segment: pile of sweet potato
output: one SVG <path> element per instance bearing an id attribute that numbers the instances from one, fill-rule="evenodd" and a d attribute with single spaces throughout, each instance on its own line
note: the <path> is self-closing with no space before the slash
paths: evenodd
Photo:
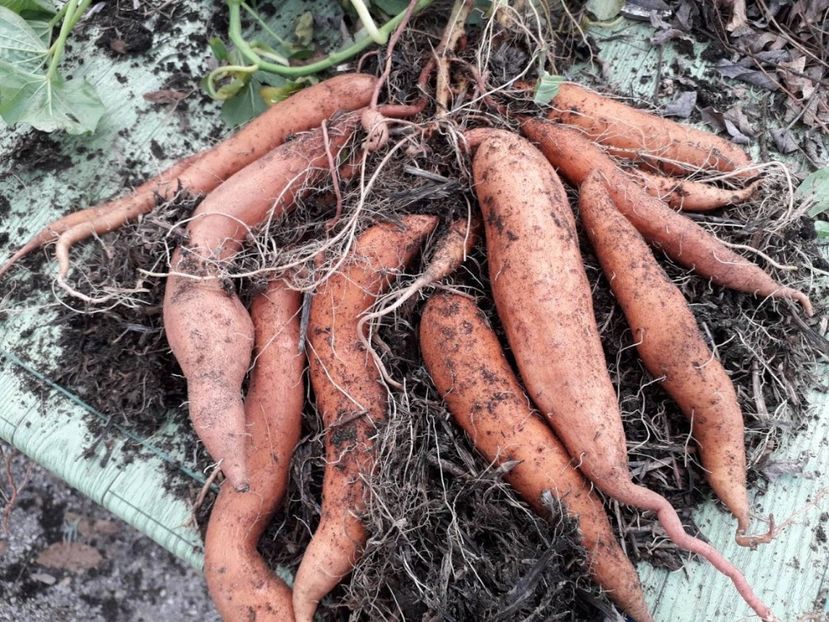
<path id="1" fill-rule="evenodd" d="M 558 172 L 578 190 L 581 222 L 634 336 L 641 360 L 689 418 L 711 488 L 736 518 L 738 544 L 754 547 L 771 536 L 750 534 L 742 413 L 731 381 L 704 339 L 682 294 L 657 263 L 650 245 L 720 287 L 798 302 L 806 316 L 814 313 L 807 294 L 783 285 L 681 213 L 714 209 L 748 198 L 759 170 L 738 147 L 713 135 L 641 112 L 573 84 L 562 84 L 548 111 L 515 120 L 521 133 L 485 126 L 462 132 L 460 157 L 471 160 L 493 297 L 517 370 L 513 370 L 497 337 L 472 298 L 452 291 L 432 295 L 423 309 L 419 330 L 422 360 L 449 411 L 487 461 L 507 467 L 506 479 L 538 514 L 548 513 L 542 497 L 550 492 L 578 522 L 592 577 L 635 620 L 651 620 L 634 567 L 620 548 L 594 486 L 616 501 L 655 513 L 669 538 L 682 548 L 700 555 L 731 579 L 740 594 L 763 620 L 774 616 L 738 570 L 712 546 L 686 533 L 667 499 L 631 481 L 616 391 L 610 381 L 576 230 L 576 219 Z M 194 429 L 225 477 L 207 529 L 205 572 L 210 593 L 226 620 L 312 620 L 318 604 L 352 569 L 369 538 L 362 520 L 375 458 L 374 447 L 388 413 L 389 392 L 403 389 L 386 373 L 369 336 L 370 322 L 456 270 L 480 237 L 478 218 L 456 220 L 441 229 L 439 216 L 415 214 L 377 223 L 358 234 L 314 292 L 304 328 L 300 293 L 291 289 L 291 272 L 273 273 L 269 284 L 247 310 L 223 276 L 251 234 L 288 211 L 317 185 L 333 179 L 334 188 L 365 171 L 365 152 L 385 149 L 389 117 L 419 115 L 423 106 L 376 105 L 376 78 L 362 74 L 343 74 L 308 88 L 279 103 L 226 141 L 185 159 L 123 198 L 71 214 L 49 225 L 0 268 L 0 276 L 25 254 L 55 239 L 62 283 L 70 270 L 69 248 L 87 235 L 106 232 L 149 211 L 182 190 L 205 197 L 187 223 L 186 238 L 171 257 L 164 301 L 164 324 L 169 344 L 187 379 L 190 414 Z M 273 574 L 255 548 L 286 489 L 292 452 L 300 436 L 306 361 L 317 408 L 324 422 L 326 461 L 319 522 L 291 588 Z M 426 239 L 443 230 L 425 273 L 379 312 L 374 306 L 419 253 Z M 691 171 L 714 171 L 733 182 L 731 189 L 682 179 Z M 362 132 L 369 138 L 356 150 L 352 138 Z"/>

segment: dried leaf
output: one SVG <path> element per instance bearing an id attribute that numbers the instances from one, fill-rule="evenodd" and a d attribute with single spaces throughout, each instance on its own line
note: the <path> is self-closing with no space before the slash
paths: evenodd
<path id="1" fill-rule="evenodd" d="M 621 8 L 621 14 L 626 18 L 638 21 L 647 22 L 651 20 L 651 16 L 654 12 L 661 18 L 669 18 L 672 12 L 669 6 L 661 0 L 630 0 Z"/>
<path id="2" fill-rule="evenodd" d="M 782 476 L 791 475 L 799 475 L 811 479 L 815 475 L 802 472 L 805 461 L 801 459 L 796 461 L 779 461 L 769 460 L 760 468 L 761 472 L 771 481 L 775 481 Z"/>
<path id="3" fill-rule="evenodd" d="M 185 98 L 187 94 L 181 91 L 170 89 L 165 89 L 148 92 L 143 95 L 144 99 L 152 103 L 163 104 L 169 104 L 176 103 Z"/>
<path id="4" fill-rule="evenodd" d="M 702 109 L 701 110 L 701 115 L 703 122 L 716 131 L 721 132 L 726 130 L 723 114 L 712 107 L 707 107 Z"/>
<path id="5" fill-rule="evenodd" d="M 683 0 L 676 12 L 675 20 L 681 28 L 687 32 L 690 32 L 693 24 L 693 15 L 697 12 L 697 8 L 694 3 L 693 3 L 688 0 Z"/>
<path id="6" fill-rule="evenodd" d="M 745 0 L 724 0 L 723 4 L 731 8 L 731 19 L 726 27 L 729 32 L 733 32 L 739 29 L 745 25 L 747 20 Z"/>
<path id="7" fill-rule="evenodd" d="M 791 59 L 791 55 L 789 51 L 785 49 L 772 49 L 758 52 L 753 56 L 754 60 L 763 63 L 778 64 L 787 62 Z M 751 59 L 746 59 L 746 63 L 750 63 Z"/>
<path id="8" fill-rule="evenodd" d="M 748 136 L 755 136 L 756 132 L 748 118 L 744 113 L 741 105 L 738 105 L 731 108 L 724 113 L 724 118 L 731 121 L 738 128 L 740 132 Z"/>
<path id="9" fill-rule="evenodd" d="M 724 117 L 725 128 L 732 140 L 734 142 L 738 144 L 750 144 L 750 139 L 742 133 L 736 125 L 729 119 Z"/>
<path id="10" fill-rule="evenodd" d="M 681 30 L 674 28 L 671 28 L 662 30 L 652 37 L 650 39 L 651 44 L 659 46 L 662 45 L 668 41 L 676 39 L 681 39 L 689 41 L 693 44 L 693 40 L 689 37 Z"/>
<path id="11" fill-rule="evenodd" d="M 42 551 L 35 560 L 39 565 L 51 568 L 68 570 L 74 572 L 81 572 L 98 566 L 104 559 L 94 547 L 85 544 L 74 542 L 59 542 L 51 545 Z"/>
<path id="12" fill-rule="evenodd" d="M 662 113 L 667 116 L 682 118 L 690 118 L 696 104 L 697 96 L 697 91 L 683 91 L 670 103 L 665 106 Z"/>
<path id="13" fill-rule="evenodd" d="M 775 142 L 777 149 L 780 153 L 787 154 L 798 150 L 798 146 L 794 136 L 791 131 L 785 128 L 771 130 L 771 134 Z"/>
<path id="14" fill-rule="evenodd" d="M 736 79 L 764 88 L 771 90 L 777 90 L 778 86 L 770 77 L 761 71 L 749 69 L 733 62 L 723 59 L 717 63 L 716 67 L 724 77 Z"/>
<path id="15" fill-rule="evenodd" d="M 795 95 L 799 94 L 806 98 L 810 97 L 814 90 L 814 83 L 805 75 L 806 65 L 806 56 L 800 56 L 788 62 L 778 64 L 778 72 L 787 88 Z"/>

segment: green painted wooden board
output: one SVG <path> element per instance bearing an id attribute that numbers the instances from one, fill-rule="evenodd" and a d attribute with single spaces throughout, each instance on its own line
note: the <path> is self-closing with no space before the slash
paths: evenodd
<path id="1" fill-rule="evenodd" d="M 75 395 L 40 376 L 46 361 L 55 356 L 56 327 L 52 325 L 57 298 L 48 292 L 21 305 L 10 305 L 5 295 L 14 280 L 0 283 L 0 309 L 8 316 L 0 324 L 0 436 L 192 565 L 201 565 L 201 543 L 191 519 L 188 503 L 164 490 L 170 465 L 195 492 L 203 479 L 190 458 L 181 452 L 157 449 L 159 438 L 141 439 L 112 429 L 108 450 L 102 442 L 91 457 L 83 455 L 91 437 L 83 418 L 96 415 Z M 167 74 L 156 69 L 161 62 L 185 63 L 196 74 L 204 73 L 201 49 L 193 45 L 189 56 L 180 55 L 171 44 L 195 35 L 203 27 L 197 22 L 182 22 L 181 33 L 162 35 L 151 52 L 136 62 L 133 58 L 113 59 L 96 53 L 74 73 L 91 77 L 110 111 L 93 137 L 56 137 L 66 154 L 81 146 L 104 149 L 105 155 L 92 160 L 74 156 L 63 171 L 11 170 L 0 158 L 0 195 L 10 202 L 11 214 L 0 223 L 0 233 L 7 232 L 10 240 L 0 250 L 1 259 L 57 214 L 109 197 L 122 186 L 117 172 L 126 160 L 140 163 L 135 173 L 147 176 L 163 168 L 174 159 L 208 144 L 211 131 L 221 126 L 216 104 L 194 104 L 196 113 L 181 117 L 169 106 L 151 105 L 142 95 L 161 88 Z M 829 611 L 827 602 L 829 550 L 818 529 L 824 512 L 829 512 L 829 398 L 815 391 L 810 399 L 816 414 L 808 434 L 794 438 L 776 454 L 778 460 L 803 460 L 803 473 L 779 477 L 753 505 L 758 516 L 774 513 L 779 522 L 792 518 L 790 526 L 772 543 L 752 553 L 733 544 L 733 520 L 711 504 L 695 512 L 695 519 L 712 543 L 744 569 L 750 581 L 785 621 Z M 729 621 L 752 618 L 728 582 L 709 567 L 690 561 L 682 571 L 667 573 L 642 563 L 639 568 L 656 620 Z M 661 54 L 647 43 L 650 28 L 625 22 L 612 31 L 596 30 L 592 33 L 600 42 L 605 78 L 620 90 L 636 94 L 652 93 L 657 62 L 667 68 L 672 58 L 669 48 Z M 140 445 L 152 455 L 147 460 L 128 462 L 120 458 L 128 445 Z M 6 154 L 20 132 L 4 129 L 0 138 L 0 156 Z M 152 154 L 152 140 L 168 155 L 161 160 Z M 693 75 L 706 76 L 711 70 L 699 63 Z M 33 379 L 46 390 L 36 395 L 30 388 Z M 128 141 L 118 134 L 123 127 L 132 130 Z M 160 435 L 176 436 L 168 425 Z"/>

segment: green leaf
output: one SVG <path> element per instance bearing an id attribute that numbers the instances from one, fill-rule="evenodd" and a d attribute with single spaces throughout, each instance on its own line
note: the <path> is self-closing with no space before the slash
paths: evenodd
<path id="1" fill-rule="evenodd" d="M 235 127 L 243 124 L 265 111 L 268 107 L 260 94 L 260 89 L 263 84 L 256 79 L 251 79 L 244 89 L 240 90 L 235 96 L 225 101 L 222 106 L 221 115 L 223 120 L 230 126 Z"/>
<path id="2" fill-rule="evenodd" d="M 606 21 L 615 18 L 620 12 L 625 3 L 624 0 L 588 0 L 586 7 L 589 12 L 599 21 Z"/>
<path id="3" fill-rule="evenodd" d="M 823 239 L 829 238 L 829 222 L 820 220 L 814 223 L 815 230 L 818 238 Z"/>
<path id="4" fill-rule="evenodd" d="M 371 5 L 375 6 L 389 16 L 394 16 L 400 13 L 406 9 L 408 5 L 408 0 L 372 0 Z"/>
<path id="5" fill-rule="evenodd" d="M 0 115 L 9 124 L 26 123 L 41 131 L 50 132 L 63 129 L 72 135 L 95 131 L 98 122 L 105 111 L 105 107 L 91 85 L 83 79 L 74 79 L 66 81 L 59 77 L 52 81 L 47 80 L 45 76 L 37 76 L 28 81 L 8 97 L 4 96 L 0 104 Z"/>
<path id="6" fill-rule="evenodd" d="M 537 82 L 533 100 L 538 105 L 547 105 L 557 96 L 560 84 L 565 81 L 564 77 L 559 75 L 552 75 L 545 72 Z"/>
<path id="7" fill-rule="evenodd" d="M 262 86 L 260 89 L 260 95 L 267 105 L 272 105 L 280 102 L 286 99 L 294 93 L 303 88 L 303 85 L 293 82 L 287 82 L 283 85 L 278 87 L 270 86 Z"/>
<path id="8" fill-rule="evenodd" d="M 214 56 L 218 61 L 223 62 L 228 61 L 230 56 L 227 48 L 223 40 L 217 37 L 209 39 L 209 45 Z"/>
<path id="9" fill-rule="evenodd" d="M 0 6 L 0 64 L 0 84 L 9 79 L 8 73 L 39 74 L 48 55 L 48 45 L 43 41 L 38 33 L 21 17 L 7 8 Z"/>
<path id="10" fill-rule="evenodd" d="M 54 5 L 48 0 L 0 0 L 0 7 L 4 7 L 17 14 L 27 17 L 38 17 L 46 15 L 51 16 L 56 13 Z"/>
<path id="11" fill-rule="evenodd" d="M 47 48 L 51 45 L 53 26 L 48 22 L 44 21 L 30 20 L 28 24 L 41 40 Z"/>
<path id="12" fill-rule="evenodd" d="M 808 212 L 809 216 L 814 217 L 829 210 L 829 168 L 823 168 L 807 176 L 800 185 L 795 193 L 795 197 L 803 202 L 809 202 L 811 206 Z"/>
<path id="13" fill-rule="evenodd" d="M 303 47 L 308 47 L 312 43 L 314 35 L 314 17 L 311 12 L 305 11 L 297 20 L 294 32 L 297 44 Z"/>

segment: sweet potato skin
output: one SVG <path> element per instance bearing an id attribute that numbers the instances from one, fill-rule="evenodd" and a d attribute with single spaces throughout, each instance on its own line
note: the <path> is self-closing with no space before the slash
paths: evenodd
<path id="1" fill-rule="evenodd" d="M 730 205 L 742 203 L 749 199 L 756 190 L 757 182 L 740 189 L 727 189 L 721 188 L 697 181 L 681 179 L 654 174 L 641 170 L 627 170 L 629 176 L 649 194 L 662 200 L 674 209 L 689 212 L 706 212 Z"/>
<path id="2" fill-rule="evenodd" d="M 377 79 L 372 76 L 364 74 L 343 74 L 309 87 L 276 104 L 233 135 L 217 145 L 182 159 L 126 195 L 68 215 L 46 226 L 0 267 L 0 278 L 18 260 L 58 236 L 72 229 L 72 234 L 61 238 L 58 250 L 61 276 L 65 276 L 69 269 L 69 250 L 73 244 L 94 233 L 101 234 L 113 230 L 127 221 L 150 212 L 160 200 L 171 200 L 180 189 L 196 195 L 209 193 L 236 172 L 260 158 L 281 144 L 291 135 L 318 127 L 324 121 L 339 111 L 352 111 L 368 105 Z"/>
<path id="3" fill-rule="evenodd" d="M 614 499 L 655 512 L 668 537 L 684 549 L 701 554 L 732 581 L 744 600 L 764 619 L 773 619 L 773 613 L 756 595 L 741 572 L 714 547 L 686 533 L 675 510 L 665 498 L 632 482 L 628 466 L 625 438 L 615 392 L 610 381 L 594 315 L 590 290 L 578 245 L 574 219 L 561 183 L 543 155 L 527 141 L 507 132 L 493 130 L 480 144 L 473 161 L 475 188 L 484 217 L 492 289 L 496 306 L 529 396 L 540 409 L 586 477 Z"/>
<path id="4" fill-rule="evenodd" d="M 656 378 L 664 377 L 663 385 L 692 423 L 692 433 L 700 448 L 701 460 L 713 490 L 738 520 L 738 529 L 744 533 L 749 526 L 743 417 L 731 379 L 701 337 L 697 323 L 682 293 L 669 279 L 638 232 L 614 206 L 600 173 L 594 173 L 580 187 L 580 215 L 603 270 L 626 317 L 639 353 L 648 370 Z"/>
<path id="5" fill-rule="evenodd" d="M 587 133 L 590 139 L 613 148 L 616 155 L 633 159 L 641 159 L 655 164 L 664 170 L 681 174 L 700 169 L 733 172 L 750 166 L 751 160 L 745 152 L 733 143 L 713 134 L 647 113 L 572 83 L 563 83 L 552 101 L 548 119 L 579 127 Z M 744 171 L 737 174 L 742 177 L 752 177 L 752 171 Z"/>
<path id="6" fill-rule="evenodd" d="M 504 477 L 539 515 L 547 517 L 549 513 L 542 502 L 542 494 L 548 489 L 578 521 L 582 540 L 587 552 L 590 572 L 596 581 L 621 608 L 639 622 L 651 620 L 636 572 L 616 541 L 601 502 L 588 483 L 573 467 L 569 454 L 547 425 L 533 412 L 525 395 L 506 359 L 496 336 L 473 301 L 457 294 L 435 294 L 427 302 L 420 324 L 420 344 L 426 368 L 453 416 L 488 462 L 498 465 L 512 461 L 518 462 Z"/>
<path id="7" fill-rule="evenodd" d="M 522 132 L 534 142 L 549 160 L 573 185 L 578 186 L 595 170 L 604 175 L 616 207 L 650 243 L 657 245 L 669 256 L 684 266 L 722 286 L 759 296 L 796 300 L 810 317 L 814 312 L 808 295 L 780 284 L 758 266 L 732 250 L 696 223 L 669 208 L 663 201 L 649 194 L 635 183 L 598 147 L 589 140 L 582 131 L 539 119 L 523 119 Z"/>
<path id="8" fill-rule="evenodd" d="M 187 380 L 191 419 L 195 430 L 214 460 L 222 460 L 222 470 L 233 486 L 242 491 L 247 486 L 244 457 L 244 410 L 241 397 L 241 386 L 251 358 L 253 331 L 249 316 L 230 285 L 221 280 L 221 267 L 240 247 L 244 236 L 270 216 L 275 218 L 293 206 L 296 196 L 309 184 L 328 175 L 327 157 L 321 131 L 315 130 L 279 147 L 231 177 L 200 204 L 188 226 L 188 242 L 174 252 L 165 291 L 163 319 L 168 342 Z M 331 149 L 336 150 L 346 142 L 359 122 L 359 114 L 348 113 L 329 132 Z"/>
<path id="9" fill-rule="evenodd" d="M 212 509 L 205 539 L 205 578 L 212 599 L 225 622 L 246 622 L 251 619 L 261 622 L 282 622 L 293 619 L 292 593 L 289 587 L 272 572 L 257 551 L 257 543 L 281 501 L 287 487 L 291 457 L 299 440 L 305 393 L 303 382 L 305 355 L 298 351 L 300 293 L 290 290 L 283 281 L 274 281 L 253 300 L 250 313 L 255 332 L 256 355 L 245 405 L 247 440 L 247 466 L 250 488 L 247 493 L 239 493 L 230 486 L 223 486 Z"/>
<path id="10" fill-rule="evenodd" d="M 307 548 L 297 573 L 294 586 L 294 610 L 297 622 L 310 622 L 319 601 L 350 572 L 361 553 L 367 536 L 359 515 L 365 508 L 367 490 L 362 479 L 371 473 L 374 462 L 373 444 L 378 425 L 386 418 L 387 393 L 380 381 L 380 373 L 359 338 L 358 320 L 388 287 L 396 272 L 408 264 L 418 252 L 425 238 L 437 225 L 435 216 L 409 215 L 400 219 L 400 224 L 386 223 L 375 225 L 361 234 L 345 265 L 316 291 L 312 304 L 308 330 L 310 379 L 325 428 L 326 463 L 324 475 L 320 522 Z"/>
<path id="11" fill-rule="evenodd" d="M 600 487 L 610 476 L 627 478 L 627 452 L 615 395 L 596 326 L 590 289 L 578 244 L 575 221 L 562 184 L 542 154 L 526 141 L 509 132 L 491 131 L 490 137 L 481 142 L 473 161 L 475 189 L 483 213 L 492 290 L 498 312 L 529 395 L 551 421 L 572 457 L 584 456 L 580 470 Z M 567 418 L 566 427 L 556 425 L 556 421 Z M 573 368 L 579 368 L 578 380 L 574 377 Z M 556 318 L 554 327 L 550 325 L 551 317 Z"/>

